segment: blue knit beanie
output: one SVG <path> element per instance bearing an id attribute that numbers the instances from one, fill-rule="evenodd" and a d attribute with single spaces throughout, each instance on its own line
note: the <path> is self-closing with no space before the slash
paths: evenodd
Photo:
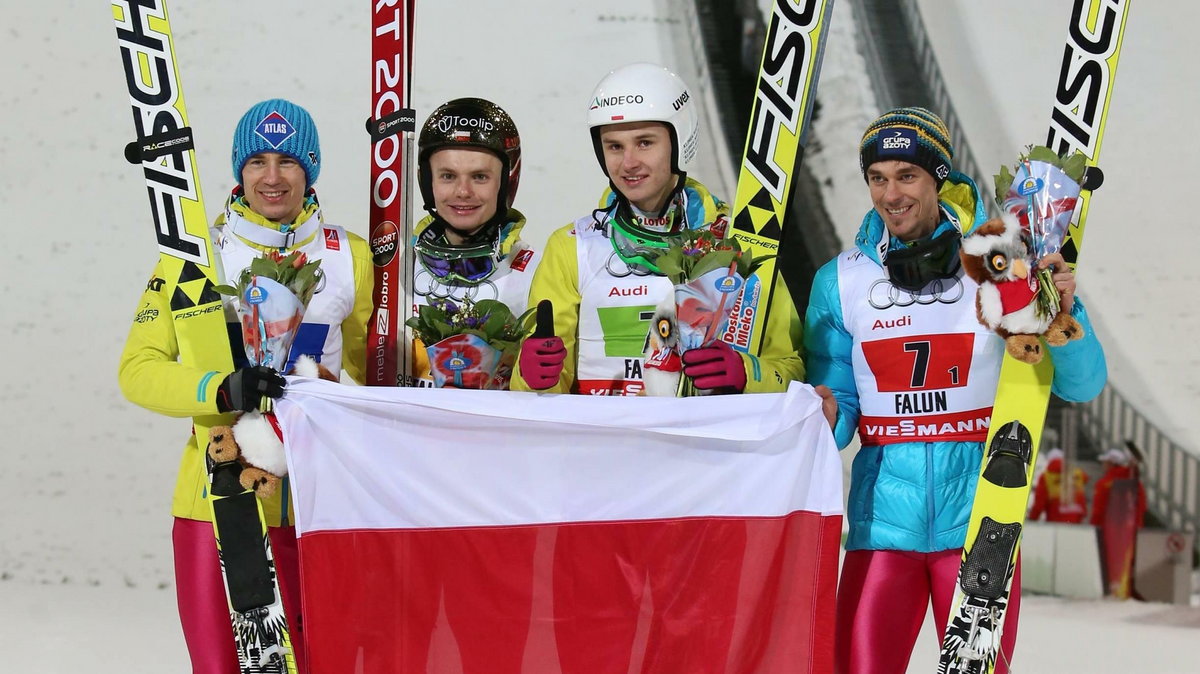
<path id="1" fill-rule="evenodd" d="M 884 113 L 869 126 L 863 136 L 860 145 L 860 169 L 866 178 L 866 171 L 874 162 L 890 160 L 902 160 L 921 167 L 933 176 L 939 188 L 952 169 L 953 149 L 948 128 L 940 117 L 927 109 L 920 107 L 902 107 Z"/>
<path id="2" fill-rule="evenodd" d="M 306 175 L 306 190 L 316 182 L 320 171 L 320 153 L 318 132 L 312 118 L 304 108 L 284 99 L 271 99 L 256 104 L 245 113 L 235 128 L 232 147 L 232 167 L 235 180 L 239 185 L 242 181 L 242 170 L 247 161 L 254 155 L 265 152 L 276 152 L 292 157 L 303 167 Z"/>

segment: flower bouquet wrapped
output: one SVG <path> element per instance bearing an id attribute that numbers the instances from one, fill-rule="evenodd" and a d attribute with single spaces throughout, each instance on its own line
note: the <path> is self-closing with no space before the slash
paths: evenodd
<path id="1" fill-rule="evenodd" d="M 220 285 L 215 288 L 219 293 L 236 297 L 236 309 L 240 320 L 246 357 L 251 365 L 271 367 L 281 372 L 286 370 L 290 350 L 308 304 L 321 282 L 320 260 L 308 261 L 304 252 L 281 253 L 272 251 L 252 261 L 250 266 L 240 273 L 234 285 Z"/>
<path id="2" fill-rule="evenodd" d="M 719 239 L 709 230 L 690 230 L 668 240 L 670 246 L 655 259 L 655 264 L 674 284 L 674 307 L 667 306 L 666 316 L 656 319 L 651 341 L 654 349 L 646 358 L 645 368 L 678 372 L 679 359 L 684 351 L 713 344 L 728 329 L 732 310 L 746 279 L 770 257 L 754 257 L 750 250 L 743 251 L 737 239 Z M 687 376 L 681 374 L 675 395 L 685 396 L 698 394 Z"/>
<path id="3" fill-rule="evenodd" d="M 515 317 L 507 305 L 497 300 L 463 301 L 436 300 L 419 308 L 418 315 L 407 320 L 406 324 L 426 346 L 431 373 L 435 387 L 446 387 L 498 390 L 507 389 L 522 337 L 532 328 L 533 309 Z"/>
<path id="4" fill-rule="evenodd" d="M 233 296 L 241 327 L 245 354 L 250 365 L 271 367 L 282 373 L 288 369 L 290 351 L 309 303 L 323 281 L 319 260 L 309 262 L 305 253 L 297 251 L 289 254 L 273 251 L 251 261 L 250 266 L 239 273 L 233 285 L 219 285 L 214 289 L 221 294 Z M 241 414 L 232 427 L 212 427 L 207 452 L 210 460 L 219 463 L 236 460 L 242 463 L 238 480 L 244 489 L 253 490 L 259 498 L 268 498 L 275 492 L 281 477 L 287 474 L 287 465 L 280 431 L 274 419 L 272 398 L 263 395 L 257 410 Z M 319 367 L 312 359 L 307 360 L 314 376 Z M 298 364 L 297 370 L 303 372 L 304 368 Z"/>
<path id="5" fill-rule="evenodd" d="M 1031 146 L 1014 167 L 1015 174 L 1005 165 L 994 177 L 997 203 L 1004 212 L 1013 215 L 1021 226 L 1032 259 L 1026 260 L 1030 269 L 1035 268 L 1037 261 L 1046 255 L 1060 251 L 1077 204 L 1086 167 L 1086 157 L 1078 151 L 1069 156 L 1060 156 L 1045 146 Z M 1028 278 L 1031 289 L 1037 292 L 1036 309 L 1039 317 L 1052 318 L 1058 311 L 1060 296 L 1051 278 L 1051 270 L 1045 269 Z"/>

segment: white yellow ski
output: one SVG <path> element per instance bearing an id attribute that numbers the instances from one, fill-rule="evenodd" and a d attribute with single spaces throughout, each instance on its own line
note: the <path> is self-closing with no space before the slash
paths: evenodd
<path id="1" fill-rule="evenodd" d="M 184 102 L 165 0 L 113 0 L 112 9 L 132 109 L 137 139 L 126 148 L 126 159 L 143 167 L 166 288 L 171 300 L 171 311 L 182 363 L 216 374 L 233 370 L 233 360 L 221 297 L 213 288 L 223 282 L 220 261 L 213 248 L 203 202 L 192 135 Z M 209 499 L 214 508 L 214 525 L 242 672 L 295 672 L 288 628 L 279 596 L 262 507 L 252 492 L 220 476 L 240 467 L 233 463 L 217 472 L 215 491 L 210 473 Z M 192 419 L 199 445 L 204 446 L 211 427 L 228 422 L 228 416 L 216 415 Z"/>
<path id="2" fill-rule="evenodd" d="M 943 641 L 938 674 L 991 674 L 996 666 L 1036 456 L 1049 401 L 1054 366 L 1048 357 L 1035 366 L 1021 362 L 1006 353 L 1003 360 L 980 476 L 966 538 L 957 587 Z M 1130 0 L 1074 0 L 1046 146 L 1063 156 L 1082 151 L 1089 167 L 1095 166 L 1100 152 Z M 1073 269 L 1077 261 L 1091 197 L 1090 181 L 1085 181 L 1062 254 Z"/>

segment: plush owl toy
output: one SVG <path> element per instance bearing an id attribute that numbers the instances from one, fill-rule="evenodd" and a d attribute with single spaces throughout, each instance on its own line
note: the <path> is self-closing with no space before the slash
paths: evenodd
<path id="1" fill-rule="evenodd" d="M 1070 314 L 1058 311 L 1048 314 L 1038 309 L 1039 281 L 1027 240 L 1019 223 L 1013 215 L 1006 213 L 1000 217 L 985 222 L 963 239 L 960 253 L 965 273 L 979 284 L 976 304 L 978 320 L 1005 339 L 1006 349 L 1016 359 L 1031 364 L 1039 362 L 1043 356 L 1039 337 L 1044 337 L 1048 345 L 1059 346 L 1083 336 L 1082 327 Z"/>
<path id="2" fill-rule="evenodd" d="M 673 293 L 668 293 L 657 306 L 651 324 L 643 356 L 643 371 L 644 395 L 653 396 L 673 397 L 677 395 L 682 374 L 682 361 L 678 346 L 678 338 L 676 322 L 676 309 Z"/>

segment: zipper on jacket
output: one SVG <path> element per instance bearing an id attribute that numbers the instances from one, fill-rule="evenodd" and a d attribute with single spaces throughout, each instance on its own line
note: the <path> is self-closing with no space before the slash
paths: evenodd
<path id="1" fill-rule="evenodd" d="M 925 442 L 926 460 L 926 481 L 928 486 L 926 493 L 928 523 L 927 530 L 927 551 L 931 552 L 935 550 L 935 541 L 936 537 L 935 524 L 935 505 L 934 490 L 938 487 L 934 483 L 933 457 L 934 443 Z"/>

